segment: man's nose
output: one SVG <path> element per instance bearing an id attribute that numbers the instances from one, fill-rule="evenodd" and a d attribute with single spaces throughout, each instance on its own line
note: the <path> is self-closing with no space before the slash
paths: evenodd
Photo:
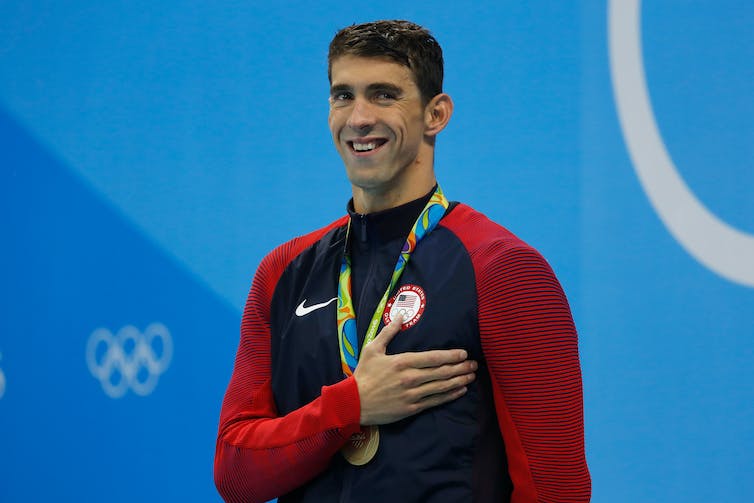
<path id="1" fill-rule="evenodd" d="M 373 105 L 366 100 L 362 99 L 356 99 L 353 104 L 350 115 L 347 122 L 348 127 L 360 131 L 370 128 L 375 124 L 375 118 Z"/>

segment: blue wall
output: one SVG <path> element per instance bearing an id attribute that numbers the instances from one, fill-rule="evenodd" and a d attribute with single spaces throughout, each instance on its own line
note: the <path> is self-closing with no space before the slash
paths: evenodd
<path id="1" fill-rule="evenodd" d="M 539 249 L 550 261 L 568 294 L 579 331 L 584 379 L 587 448 L 596 502 L 750 501 L 754 495 L 754 344 L 754 98 L 754 6 L 744 1 L 676 3 L 511 1 L 445 2 L 353 6 L 335 2 L 269 4 L 253 2 L 63 2 L 6 0 L 0 4 L 0 259 L 0 501 L 218 501 L 212 482 L 212 460 L 220 402 L 232 368 L 241 309 L 257 263 L 274 245 L 341 216 L 350 191 L 327 130 L 326 48 L 336 29 L 354 22 L 401 17 L 429 26 L 446 50 L 446 90 L 454 97 L 456 113 L 439 140 L 436 167 L 446 195 L 474 205 Z"/>

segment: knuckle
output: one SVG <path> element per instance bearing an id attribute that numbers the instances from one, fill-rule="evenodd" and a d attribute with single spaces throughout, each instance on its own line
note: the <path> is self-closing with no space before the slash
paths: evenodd
<path id="1" fill-rule="evenodd" d="M 439 372 L 440 376 L 440 377 L 444 379 L 448 379 L 453 377 L 457 375 L 458 371 L 455 365 L 446 365 L 442 367 L 441 368 Z"/>
<path id="2" fill-rule="evenodd" d="M 433 407 L 444 403 L 448 400 L 447 395 L 448 397 L 448 392 L 443 392 L 432 395 L 427 402 L 429 406 Z"/>
<path id="3" fill-rule="evenodd" d="M 415 388 L 410 390 L 406 391 L 405 396 L 406 401 L 412 406 L 420 403 L 423 399 L 423 395 L 421 391 Z"/>
<path id="4" fill-rule="evenodd" d="M 461 371 L 457 365 L 446 365 L 441 369 L 440 374 L 440 378 L 445 379 L 451 379 L 459 375 Z"/>
<path id="5" fill-rule="evenodd" d="M 463 386 L 470 382 L 471 382 L 472 379 L 471 379 L 470 375 L 466 374 L 460 376 L 453 380 L 455 385 L 454 388 Z"/>
<path id="6" fill-rule="evenodd" d="M 407 407 L 408 412 L 412 415 L 422 411 L 423 409 L 422 405 L 419 403 L 412 403 L 407 406 Z"/>
<path id="7" fill-rule="evenodd" d="M 448 381 L 446 385 L 443 390 L 443 393 L 451 393 L 455 391 L 458 387 L 463 385 L 465 383 L 461 382 L 453 381 Z"/>
<path id="8" fill-rule="evenodd" d="M 399 377 L 399 385 L 403 388 L 409 388 L 413 387 L 413 379 L 409 376 L 404 374 Z"/>
<path id="9" fill-rule="evenodd" d="M 394 355 L 393 361 L 393 365 L 396 371 L 404 371 L 413 368 L 411 364 L 405 353 Z"/>

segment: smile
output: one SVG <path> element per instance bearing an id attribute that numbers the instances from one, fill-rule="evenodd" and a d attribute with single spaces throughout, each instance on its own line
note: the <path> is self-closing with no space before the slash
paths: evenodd
<path id="1" fill-rule="evenodd" d="M 371 153 L 383 146 L 388 140 L 381 138 L 375 138 L 373 139 L 363 139 L 348 141 L 347 143 L 350 147 L 353 153 L 357 155 L 361 154 L 362 155 Z"/>

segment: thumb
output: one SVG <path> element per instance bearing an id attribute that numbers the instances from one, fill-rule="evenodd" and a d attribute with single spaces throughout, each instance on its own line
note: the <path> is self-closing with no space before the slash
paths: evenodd
<path id="1" fill-rule="evenodd" d="M 386 350 L 387 346 L 398 332 L 400 332 L 403 321 L 402 315 L 398 314 L 391 321 L 388 325 L 384 326 L 382 330 L 380 331 L 372 342 L 378 348 L 384 353 Z"/>

